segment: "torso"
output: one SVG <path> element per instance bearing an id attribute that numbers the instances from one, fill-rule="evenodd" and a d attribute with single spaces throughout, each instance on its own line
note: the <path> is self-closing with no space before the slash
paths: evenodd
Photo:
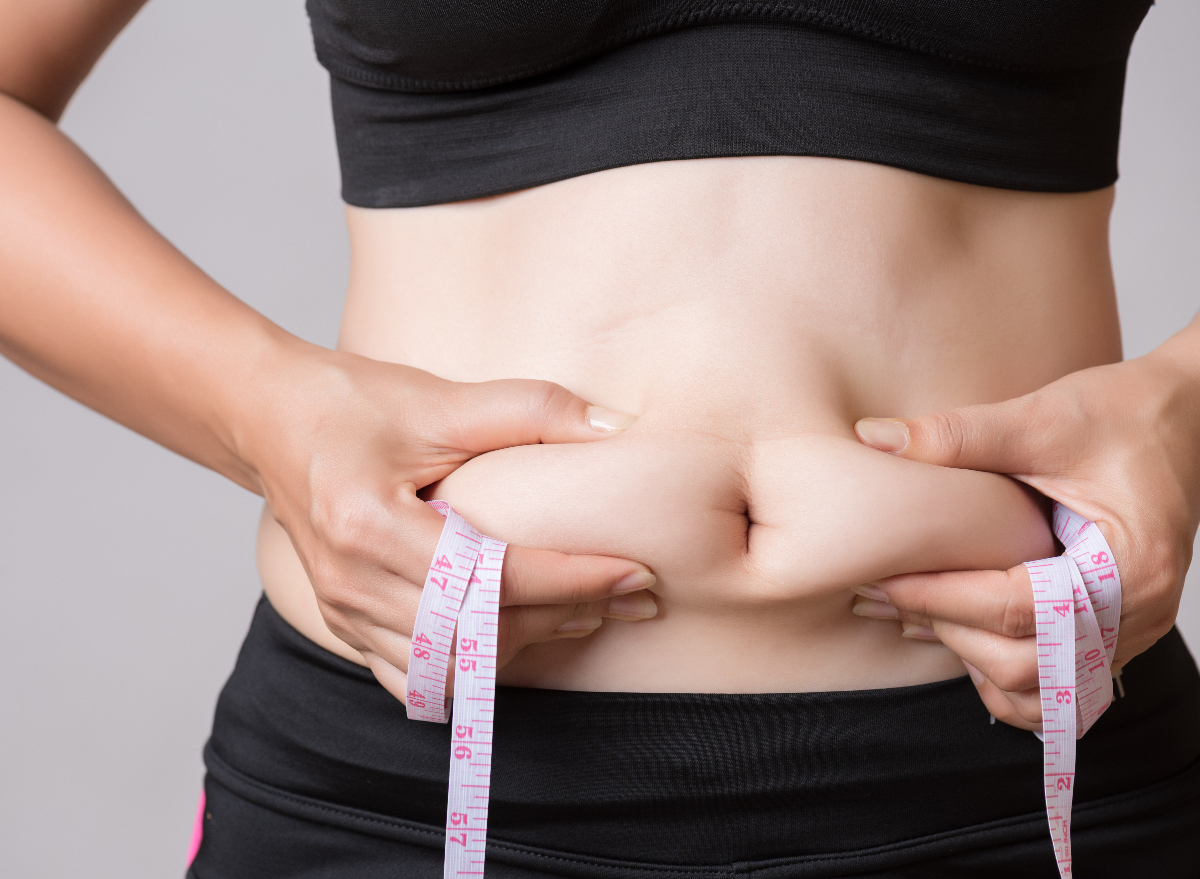
<path id="1" fill-rule="evenodd" d="M 523 446 L 479 456 L 435 488 L 481 531 L 520 545 L 634 558 L 656 571 L 659 617 L 639 624 L 608 621 L 591 637 L 532 645 L 501 673 L 500 683 L 567 689 L 702 692 L 838 690 L 907 685 L 959 676 L 962 664 L 941 645 L 901 638 L 901 626 L 851 615 L 852 586 L 892 574 L 922 570 L 1004 568 L 1054 552 L 1043 513 L 1021 487 L 1007 477 L 917 464 L 862 447 L 851 429 L 862 415 L 906 415 L 1021 395 L 1073 370 L 1120 359 L 1120 338 L 1106 237 L 1112 189 L 1080 194 L 1044 194 L 985 189 L 867 163 L 815 158 L 699 159 L 624 167 L 479 201 L 412 209 L 348 209 L 354 260 L 339 346 L 373 358 L 406 363 L 459 382 L 520 377 L 554 380 L 596 404 L 636 413 L 640 419 L 623 436 L 592 444 Z M 281 529 L 266 515 L 260 534 L 260 570 L 271 603 L 302 633 L 349 659 L 362 660 L 324 627 L 304 571 Z"/>

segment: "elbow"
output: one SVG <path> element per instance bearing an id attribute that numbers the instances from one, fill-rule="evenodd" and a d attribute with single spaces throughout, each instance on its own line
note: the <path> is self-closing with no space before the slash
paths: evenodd
<path id="1" fill-rule="evenodd" d="M 41 93 L 36 90 L 0 86 L 0 99 L 7 99 L 19 104 L 42 116 L 52 123 L 57 125 L 61 118 L 73 94 L 73 90 L 60 94 L 51 93 L 47 90 Z"/>

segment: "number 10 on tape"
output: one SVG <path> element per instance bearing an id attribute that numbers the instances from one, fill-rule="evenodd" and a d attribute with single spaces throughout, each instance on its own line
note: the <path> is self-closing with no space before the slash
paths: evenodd
<path id="1" fill-rule="evenodd" d="M 1111 666 L 1119 625 L 1121 595 L 1119 575 L 1111 549 L 1096 525 L 1060 504 L 1054 504 L 1053 530 L 1066 549 L 1063 556 L 1027 563 L 1033 589 L 1043 727 L 1043 778 L 1050 833 L 1061 878 L 1072 877 L 1071 822 L 1076 760 L 1076 743 L 1113 701 Z"/>

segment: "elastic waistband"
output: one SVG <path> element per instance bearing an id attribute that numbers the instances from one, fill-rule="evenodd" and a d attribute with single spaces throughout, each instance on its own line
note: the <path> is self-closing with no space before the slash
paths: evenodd
<path id="1" fill-rule="evenodd" d="M 849 692 L 789 694 L 632 694 L 498 689 L 489 835 L 498 844 L 552 848 L 588 856 L 643 862 L 660 861 L 665 837 L 690 865 L 811 856 L 887 845 L 1042 813 L 1041 747 L 1034 735 L 992 722 L 968 679 L 913 687 Z M 220 698 L 206 757 L 211 775 L 229 787 L 252 786 L 404 824 L 439 846 L 446 799 L 450 727 L 407 721 L 403 707 L 376 683 L 370 672 L 321 649 L 291 628 L 263 599 L 232 676 Z M 1125 697 L 1118 700 L 1079 744 L 1076 804 L 1118 796 L 1176 776 L 1200 757 L 1200 676 L 1179 635 L 1173 632 L 1123 670 Z"/>

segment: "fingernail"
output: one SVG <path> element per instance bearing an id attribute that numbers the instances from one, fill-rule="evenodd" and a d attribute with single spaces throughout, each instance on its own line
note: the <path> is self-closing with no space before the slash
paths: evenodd
<path id="1" fill-rule="evenodd" d="M 657 605 L 650 596 L 644 593 L 636 593 L 625 595 L 621 595 L 609 600 L 609 615 L 617 615 L 637 620 L 642 620 L 652 618 L 657 615 Z"/>
<path id="2" fill-rule="evenodd" d="M 586 412 L 586 417 L 589 424 L 593 429 L 603 432 L 612 432 L 624 430 L 633 424 L 636 420 L 636 416 L 631 414 L 596 406 L 589 406 Z"/>
<path id="3" fill-rule="evenodd" d="M 972 665 L 964 660 L 963 664 L 976 687 L 982 685 L 984 677 L 980 671 Z"/>
<path id="4" fill-rule="evenodd" d="M 916 640 L 933 641 L 940 641 L 933 629 L 929 627 L 920 625 L 910 625 L 903 628 L 902 637 Z"/>
<path id="5" fill-rule="evenodd" d="M 862 442 L 877 449 L 889 452 L 903 451 L 909 443 L 909 430 L 903 422 L 885 419 L 865 418 L 858 421 L 855 426 L 855 432 Z"/>
<path id="6" fill-rule="evenodd" d="M 861 596 L 866 598 L 885 603 L 889 602 L 887 594 L 884 590 L 877 586 L 869 584 L 864 584 L 859 586 L 854 587 L 852 591 Z"/>
<path id="7" fill-rule="evenodd" d="M 854 614 L 874 619 L 896 619 L 900 615 L 897 608 L 887 603 L 869 600 L 855 603 L 852 609 Z"/>
<path id="8" fill-rule="evenodd" d="M 651 588 L 656 582 L 656 577 L 648 571 L 637 571 L 626 576 L 615 583 L 612 590 L 612 595 L 619 595 Z"/>
<path id="9" fill-rule="evenodd" d="M 561 625 L 556 631 L 561 633 L 591 630 L 598 628 L 603 622 L 602 618 L 598 617 L 586 617 L 571 620 Z"/>

